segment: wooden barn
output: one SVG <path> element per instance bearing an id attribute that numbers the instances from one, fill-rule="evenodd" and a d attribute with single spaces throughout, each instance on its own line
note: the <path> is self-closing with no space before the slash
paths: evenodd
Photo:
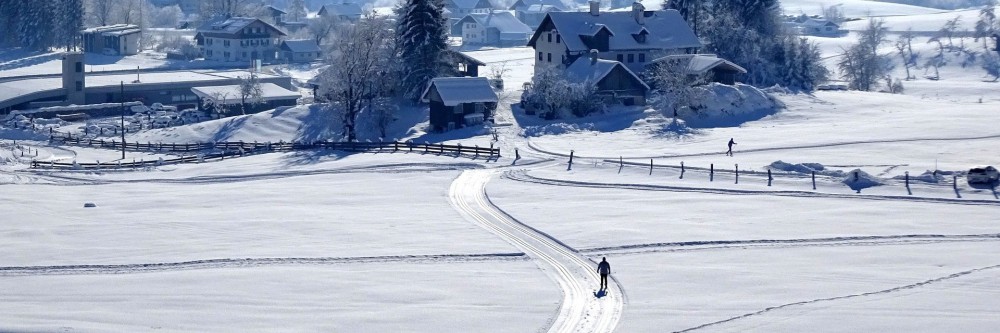
<path id="1" fill-rule="evenodd" d="M 434 78 L 422 94 L 421 100 L 430 106 L 430 126 L 433 131 L 444 131 L 481 124 L 491 118 L 498 102 L 498 97 L 491 86 L 489 80 L 483 77 L 448 77 L 448 78 Z"/>

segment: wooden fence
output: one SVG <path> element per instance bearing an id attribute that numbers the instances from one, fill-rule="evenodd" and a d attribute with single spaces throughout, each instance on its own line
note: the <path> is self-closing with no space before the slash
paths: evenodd
<path id="1" fill-rule="evenodd" d="M 49 162 L 32 161 L 31 168 L 88 169 L 137 168 L 169 164 L 194 163 L 262 153 L 322 149 L 338 150 L 352 152 L 405 152 L 485 158 L 490 161 L 500 158 L 500 148 L 487 147 L 422 143 L 391 141 L 393 142 L 341 142 L 331 141 L 262 143 L 258 142 L 239 142 L 172 143 L 126 142 L 123 149 L 131 151 L 171 153 L 184 153 L 199 152 L 195 155 L 188 155 L 171 159 L 161 159 L 150 161 L 142 161 L 103 163 Z M 94 139 L 64 134 L 50 136 L 50 141 L 60 144 L 122 150 L 123 143 L 113 140 Z"/>

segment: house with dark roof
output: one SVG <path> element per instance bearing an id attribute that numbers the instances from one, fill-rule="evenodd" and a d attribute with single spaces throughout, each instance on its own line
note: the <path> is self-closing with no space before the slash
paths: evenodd
<path id="1" fill-rule="evenodd" d="M 360 19 L 363 14 L 363 9 L 358 3 L 342 2 L 331 4 L 323 5 L 317 14 L 324 17 L 333 16 L 343 21 L 356 22 Z"/>
<path id="2" fill-rule="evenodd" d="M 197 29 L 195 39 L 203 57 L 207 60 L 234 62 L 248 62 L 259 59 L 265 62 L 274 61 L 280 40 L 287 35 L 276 27 L 257 18 L 241 17 L 234 17 L 226 19 L 218 19 L 207 22 Z"/>
<path id="3" fill-rule="evenodd" d="M 297 40 L 284 40 L 279 46 L 277 55 L 277 59 L 285 62 L 294 63 L 312 62 L 322 57 L 322 51 L 321 49 L 314 39 L 301 39 Z"/>
<path id="4" fill-rule="evenodd" d="M 476 13 L 483 14 L 489 13 L 494 10 L 492 3 L 488 0 L 444 0 L 444 6 L 443 13 L 448 17 L 449 26 L 453 26 L 459 20 L 470 14 Z M 452 36 L 461 36 L 461 34 L 455 34 L 453 30 Z"/>
<path id="5" fill-rule="evenodd" d="M 822 36 L 834 36 L 841 33 L 840 26 L 835 22 L 824 19 L 813 18 L 809 18 L 800 23 L 800 32 L 805 35 Z"/>
<path id="6" fill-rule="evenodd" d="M 513 11 L 524 10 L 531 6 L 538 5 L 543 5 L 553 7 L 559 9 L 559 11 L 565 11 L 569 8 L 560 0 L 516 0 L 508 9 Z"/>
<path id="7" fill-rule="evenodd" d="M 591 1 L 589 12 L 548 12 L 527 44 L 535 49 L 535 68 L 537 72 L 541 66 L 558 66 L 564 68 L 580 57 L 588 55 L 591 50 L 597 50 L 600 59 L 619 61 L 634 72 L 640 72 L 648 61 L 670 54 L 693 53 L 702 46 L 698 38 L 676 10 L 646 11 L 640 3 L 634 3 L 632 11 L 610 12 L 601 12 L 597 2 Z"/>
<path id="8" fill-rule="evenodd" d="M 463 44 L 470 45 L 480 45 L 503 46 L 524 45 L 533 30 L 506 11 L 495 11 L 486 14 L 476 13 L 467 15 L 452 26 L 452 34 L 462 37 Z"/>
<path id="9" fill-rule="evenodd" d="M 272 18 L 273 22 L 279 25 L 284 21 L 284 17 L 287 13 L 285 11 L 271 5 L 269 5 L 262 7 L 265 13 Z"/>
<path id="10" fill-rule="evenodd" d="M 449 77 L 445 78 L 434 78 L 422 94 L 421 100 L 430 106 L 430 126 L 432 131 L 443 131 L 481 124 L 492 118 L 492 114 L 495 109 L 499 99 L 488 79 L 483 77 Z"/>

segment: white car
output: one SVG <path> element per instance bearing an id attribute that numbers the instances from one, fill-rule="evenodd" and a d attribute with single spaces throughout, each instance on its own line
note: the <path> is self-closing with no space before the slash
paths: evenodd
<path id="1" fill-rule="evenodd" d="M 990 184 L 996 182 L 1000 179 L 1000 172 L 995 168 L 991 166 L 978 166 L 970 169 L 967 174 L 967 181 L 971 184 Z"/>

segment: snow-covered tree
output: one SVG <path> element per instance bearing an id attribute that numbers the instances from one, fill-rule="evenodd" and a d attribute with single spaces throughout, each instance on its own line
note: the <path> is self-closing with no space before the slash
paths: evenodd
<path id="1" fill-rule="evenodd" d="M 938 37 L 948 38 L 949 49 L 954 49 L 953 39 L 959 29 L 961 22 L 961 14 L 952 19 L 947 21 L 938 32 Z"/>
<path id="2" fill-rule="evenodd" d="M 692 28 L 697 36 L 700 32 L 701 20 L 706 14 L 704 15 L 706 0 L 669 0 L 664 2 L 662 8 L 666 10 L 669 9 L 677 10 L 684 19 Z"/>
<path id="3" fill-rule="evenodd" d="M 988 75 L 992 76 L 994 82 L 1000 80 L 1000 56 L 995 55 L 991 52 L 985 52 L 983 56 L 983 61 L 982 68 L 986 71 Z"/>
<path id="4" fill-rule="evenodd" d="M 838 4 L 833 6 L 828 7 L 824 5 L 821 5 L 821 10 L 823 18 L 829 21 L 834 22 L 839 24 L 845 20 L 845 16 L 842 4 Z"/>
<path id="5" fill-rule="evenodd" d="M 561 72 L 553 67 L 545 67 L 535 72 L 529 88 L 522 97 L 526 103 L 539 107 L 539 116 L 546 119 L 566 118 L 572 115 L 581 117 L 600 112 L 604 110 L 604 104 L 596 94 L 596 86 L 591 82 L 569 82 Z"/>
<path id="6" fill-rule="evenodd" d="M 442 12 L 444 6 L 442 0 L 408 0 L 405 6 L 400 7 L 396 30 L 398 37 L 400 61 L 404 63 L 401 74 L 401 81 L 403 96 L 412 101 L 416 101 L 431 79 L 441 76 L 451 76 L 451 62 L 444 52 L 448 49 L 447 39 L 448 29 L 447 20 Z"/>
<path id="7" fill-rule="evenodd" d="M 653 84 L 654 89 L 652 98 L 653 102 L 661 112 L 668 111 L 670 116 L 677 117 L 679 112 L 684 108 L 688 108 L 693 104 L 695 97 L 693 85 L 705 82 L 705 78 L 696 76 L 689 75 L 687 72 L 691 58 L 679 58 L 664 60 L 656 64 L 651 71 L 649 76 Z"/>
<path id="8" fill-rule="evenodd" d="M 366 100 L 371 107 L 376 99 L 385 95 L 384 88 L 387 81 L 389 62 L 396 61 L 392 54 L 394 40 L 392 32 L 392 25 L 388 19 L 369 13 L 357 23 L 337 31 L 331 47 L 327 52 L 329 68 L 318 76 L 320 89 L 317 93 L 323 96 L 342 110 L 345 140 L 355 141 L 357 137 L 357 121 Z"/>
<path id="9" fill-rule="evenodd" d="M 90 25 L 104 26 L 112 24 L 113 16 L 116 10 L 116 6 L 119 0 L 88 0 L 85 4 L 89 19 Z"/>
<path id="10" fill-rule="evenodd" d="M 247 110 L 263 103 L 263 93 L 261 84 L 256 73 L 252 72 L 246 77 L 239 77 L 239 92 L 241 103 L 241 111 L 243 115 L 247 114 Z"/>
<path id="11" fill-rule="evenodd" d="M 293 22 L 301 22 L 306 18 L 307 10 L 305 5 L 304 0 L 292 0 L 289 5 L 287 9 L 287 13 L 288 21 Z"/>
<path id="12" fill-rule="evenodd" d="M 55 26 L 53 27 L 57 45 L 64 47 L 68 50 L 74 50 L 78 47 L 80 42 L 79 38 L 80 32 L 84 26 L 84 6 L 82 0 L 56 0 L 55 3 L 57 9 L 55 15 L 56 17 Z"/>
<path id="13" fill-rule="evenodd" d="M 867 28 L 859 33 L 859 42 L 845 49 L 838 66 L 844 79 L 848 82 L 849 88 L 868 92 L 877 87 L 880 80 L 886 77 L 892 68 L 892 64 L 889 55 L 879 52 L 879 47 L 887 41 L 887 30 L 882 19 L 869 19 Z"/>
<path id="14" fill-rule="evenodd" d="M 346 24 L 334 15 L 327 15 L 323 16 L 319 16 L 308 21 L 307 30 L 318 45 L 323 45 L 323 42 L 340 26 Z"/>
<path id="15" fill-rule="evenodd" d="M 52 46 L 55 39 L 52 23 L 56 17 L 55 13 L 56 3 L 44 1 L 21 2 L 21 13 L 16 26 L 18 39 L 22 46 L 32 49 L 43 50 L 47 49 Z"/>
<path id="16" fill-rule="evenodd" d="M 212 17 L 216 16 L 223 17 L 227 17 L 246 16 L 251 14 L 256 7 L 259 7 L 260 2 L 252 0 L 201 0 L 201 12 L 207 17 Z"/>
<path id="17" fill-rule="evenodd" d="M 997 19 L 995 10 L 996 6 L 996 0 L 989 0 L 987 4 L 980 10 L 979 17 L 975 25 L 974 32 L 974 36 L 976 40 L 983 39 L 983 45 L 985 50 L 989 52 L 988 40 L 996 33 L 1000 32 L 1000 23 Z"/>

